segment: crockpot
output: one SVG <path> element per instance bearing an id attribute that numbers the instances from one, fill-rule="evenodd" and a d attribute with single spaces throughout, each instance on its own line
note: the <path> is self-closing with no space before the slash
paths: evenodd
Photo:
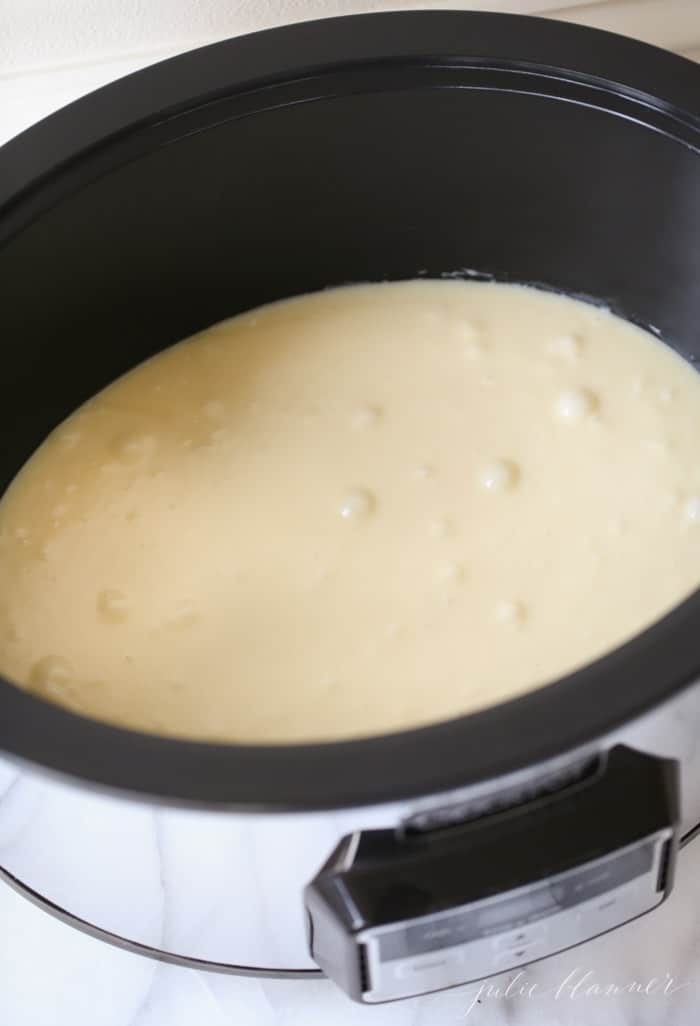
<path id="1" fill-rule="evenodd" d="M 91 394 L 151 354 L 224 317 L 269 301 L 342 283 L 449 275 L 523 282 L 584 297 L 649 328 L 692 362 L 700 353 L 700 67 L 667 53 L 614 35 L 537 19 L 475 13 L 404 12 L 331 19 L 258 33 L 187 53 L 100 89 L 33 127 L 0 149 L 0 333 L 2 352 L 0 492 L 52 428 Z M 676 852 L 700 821 L 700 600 L 699 591 L 637 638 L 579 671 L 508 702 L 425 728 L 338 743 L 266 746 L 202 743 L 147 735 L 84 718 L 0 679 L 0 862 L 4 879 L 59 916 L 105 939 L 172 962 L 226 971 L 306 978 L 325 972 L 357 1000 L 378 1002 L 454 985 L 542 958 L 654 909 L 670 891 Z M 376 695 L 381 702 L 382 666 L 376 665 Z"/>

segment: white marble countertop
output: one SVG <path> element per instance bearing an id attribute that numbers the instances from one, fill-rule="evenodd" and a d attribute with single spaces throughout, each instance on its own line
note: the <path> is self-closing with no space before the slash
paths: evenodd
<path id="1" fill-rule="evenodd" d="M 206 973 L 164 965 L 118 950 L 63 925 L 0 883 L 0 1026 L 330 1026 L 443 1026 L 464 1021 L 490 1026 L 694 1026 L 700 1015 L 700 838 L 680 853 L 675 892 L 661 909 L 614 932 L 529 968 L 426 997 L 372 1008 L 354 1005 L 328 981 L 265 981 Z M 0 143 L 47 113 L 103 83 L 188 46 L 186 36 L 162 41 L 148 40 L 136 53 L 112 52 L 73 62 L 63 51 L 54 66 L 42 67 L 30 60 L 12 67 L 9 50 L 5 67 L 0 43 Z M 700 56 L 700 0 L 606 0 L 578 4 L 576 0 L 458 3 L 447 0 L 441 3 L 331 3 L 334 13 L 401 6 L 474 7 L 516 11 L 541 10 L 645 38 L 693 56 Z M 261 24 L 296 16 L 319 16 L 322 10 L 310 0 L 306 5 L 291 2 L 261 4 L 267 13 Z M 39 19 L 40 0 L 4 0 L 10 12 L 9 27 L 20 31 L 27 13 Z M 209 41 L 207 4 L 220 11 L 222 4 L 209 0 L 191 6 L 204 13 L 189 46 Z M 242 29 L 250 29 L 249 4 L 238 4 Z M 223 22 L 222 36 L 233 32 L 237 26 Z M 68 11 L 65 0 L 51 9 Z"/>

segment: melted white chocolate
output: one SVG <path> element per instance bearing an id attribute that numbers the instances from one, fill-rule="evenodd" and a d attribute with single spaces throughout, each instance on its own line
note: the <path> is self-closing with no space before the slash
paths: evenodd
<path id="1" fill-rule="evenodd" d="M 690 592 L 700 582 L 700 379 L 691 366 L 650 335 L 600 309 L 523 287 L 479 283 L 421 281 L 344 288 L 281 302 L 220 324 L 164 352 L 113 384 L 55 430 L 0 501 L 0 668 L 18 684 L 90 716 L 164 734 L 245 742 L 283 742 L 368 735 L 420 725 L 479 709 L 548 682 L 610 649 L 648 625 Z"/>

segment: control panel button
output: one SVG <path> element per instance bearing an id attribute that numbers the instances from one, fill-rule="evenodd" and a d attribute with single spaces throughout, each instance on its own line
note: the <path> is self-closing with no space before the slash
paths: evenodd
<path id="1" fill-rule="evenodd" d="M 504 969 L 511 965 L 514 966 L 519 964 L 533 961 L 542 956 L 545 952 L 543 944 L 538 942 L 535 942 L 516 948 L 504 950 L 496 953 L 494 957 L 494 964 L 497 968 Z"/>
<path id="2" fill-rule="evenodd" d="M 462 956 L 460 951 L 451 952 L 437 951 L 429 955 L 419 958 L 414 958 L 402 961 L 396 965 L 395 974 L 397 978 L 404 979 L 430 972 L 439 971 L 443 973 L 453 970 L 462 964 Z"/>
<path id="3" fill-rule="evenodd" d="M 544 940 L 546 935 L 546 927 L 544 923 L 539 923 L 521 927 L 513 931 L 495 936 L 492 940 L 492 946 L 497 951 L 518 949 L 536 942 L 541 944 Z"/>

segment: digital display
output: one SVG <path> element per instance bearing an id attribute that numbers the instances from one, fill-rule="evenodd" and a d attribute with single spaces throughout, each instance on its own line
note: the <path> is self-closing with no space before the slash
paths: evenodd
<path id="1" fill-rule="evenodd" d="M 379 936 L 379 953 L 381 961 L 390 961 L 439 950 L 510 930 L 579 904 L 620 886 L 650 871 L 653 865 L 656 841 L 648 842 L 615 856 L 574 868 L 570 872 L 516 894 L 507 893 L 496 898 L 458 907 L 451 913 L 418 919 Z"/>
<path id="2" fill-rule="evenodd" d="M 477 912 L 477 923 L 483 932 L 489 932 L 491 927 L 501 926 L 505 923 L 531 918 L 540 913 L 554 912 L 559 910 L 549 888 L 543 887 L 517 897 L 487 905 Z"/>

